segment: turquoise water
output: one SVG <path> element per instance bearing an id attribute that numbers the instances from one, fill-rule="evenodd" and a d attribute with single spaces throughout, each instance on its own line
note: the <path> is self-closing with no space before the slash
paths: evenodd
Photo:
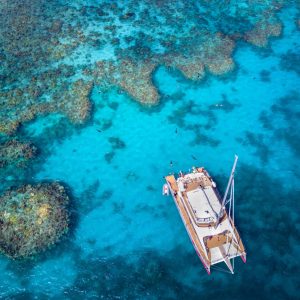
<path id="1" fill-rule="evenodd" d="M 282 36 L 271 40 L 268 48 L 259 48 L 238 40 L 233 56 L 236 66 L 234 71 L 222 76 L 207 75 L 202 81 L 194 82 L 183 77 L 181 73 L 162 66 L 155 71 L 152 79 L 161 96 L 160 104 L 152 107 L 140 105 L 127 94 L 114 87 L 104 90 L 96 84 L 89 97 L 93 105 L 91 119 L 83 125 L 74 126 L 60 113 L 41 116 L 23 124 L 17 134 L 20 138 L 31 141 L 39 147 L 40 155 L 25 174 L 7 174 L 2 183 L 5 187 L 22 183 L 57 180 L 65 184 L 71 196 L 72 221 L 69 234 L 55 247 L 33 259 L 13 261 L 0 256 L 0 298 L 15 299 L 191 299 L 299 299 L 299 286 L 300 223 L 299 210 L 300 188 L 300 134 L 299 120 L 300 112 L 300 74 L 299 69 L 300 31 L 295 22 L 297 11 L 293 4 L 283 9 L 278 15 L 283 25 Z M 235 153 L 240 156 L 236 176 L 236 221 L 247 251 L 247 264 L 237 259 L 235 276 L 215 270 L 208 277 L 193 249 L 172 199 L 163 197 L 161 191 L 164 175 L 181 170 L 187 170 L 194 165 L 205 166 L 216 179 L 220 192 L 224 191 Z M 69 59 L 70 64 L 87 63 L 80 55 L 76 60 Z M 110 55 L 109 47 L 101 53 Z"/>

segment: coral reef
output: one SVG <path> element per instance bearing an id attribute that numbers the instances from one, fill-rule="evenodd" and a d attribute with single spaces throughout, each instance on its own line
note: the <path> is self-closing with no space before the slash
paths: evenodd
<path id="1" fill-rule="evenodd" d="M 280 36 L 282 30 L 282 26 L 281 23 L 274 23 L 274 24 L 263 21 L 264 22 L 261 22 L 257 23 L 254 29 L 246 33 L 244 39 L 248 42 L 256 46 L 261 47 L 266 47 L 268 44 L 268 38 L 271 37 L 276 37 Z"/>
<path id="2" fill-rule="evenodd" d="M 18 167 L 23 167 L 28 161 L 29 160 L 35 157 L 37 152 L 37 148 L 33 145 L 30 143 L 23 143 L 17 140 L 13 139 L 14 140 L 8 140 L 7 142 L 3 143 L 0 144 L 0 168 L 3 168 L 9 165 L 9 166 Z"/>
<path id="3" fill-rule="evenodd" d="M 0 106 L 1 110 L 0 119 L 0 132 L 10 135 L 16 131 L 21 123 L 33 120 L 36 116 L 56 112 L 64 113 L 72 122 L 81 124 L 89 118 L 91 108 L 91 104 L 89 99 L 89 95 L 92 88 L 92 83 L 81 79 L 71 82 L 65 81 L 61 82 L 59 76 L 68 74 L 73 71 L 61 65 L 60 68 L 52 71 L 45 72 L 38 77 L 32 77 L 31 83 L 22 89 L 18 88 L 11 89 L 7 91 L 0 91 Z M 49 101 L 49 92 L 50 88 L 52 94 L 51 101 Z"/>
<path id="4" fill-rule="evenodd" d="M 86 72 L 87 75 L 93 76 L 97 84 L 114 85 L 119 87 L 130 95 L 134 99 L 144 104 L 156 104 L 159 100 L 159 94 L 152 80 L 153 73 L 160 65 L 164 65 L 172 69 L 179 69 L 187 79 L 196 80 L 202 79 L 205 74 L 205 68 L 211 73 L 217 75 L 221 75 L 231 71 L 234 67 L 234 63 L 231 57 L 234 47 L 234 43 L 230 38 L 218 33 L 207 39 L 202 44 L 198 45 L 190 46 L 184 51 L 184 55 L 178 52 L 173 52 L 162 55 L 153 55 L 149 58 L 137 61 L 129 56 L 125 58 L 120 57 L 119 62 L 99 61 L 94 65 L 94 70 L 90 72 Z"/>
<path id="5" fill-rule="evenodd" d="M 193 80 L 198 80 L 203 78 L 205 74 L 205 68 L 211 73 L 215 75 L 221 75 L 231 71 L 234 67 L 234 63 L 231 57 L 234 47 L 234 41 L 218 32 L 216 35 L 209 38 L 202 44 L 186 49 L 185 55 L 174 53 L 176 54 L 168 54 L 162 59 L 161 63 L 169 67 L 180 70 L 186 78 Z"/>
<path id="6" fill-rule="evenodd" d="M 135 62 L 128 60 L 123 60 L 119 67 L 120 77 L 115 79 L 114 80 L 115 84 L 119 86 L 125 90 L 130 95 L 135 99 L 139 101 L 144 104 L 156 104 L 158 101 L 158 93 L 152 82 L 152 73 L 156 67 L 155 64 L 147 61 L 139 62 Z"/>
<path id="7" fill-rule="evenodd" d="M 91 104 L 89 100 L 89 97 L 93 84 L 92 82 L 86 82 L 80 79 L 73 83 L 68 91 L 64 94 L 61 102 L 58 102 L 58 111 L 64 112 L 74 124 L 81 124 L 85 122 L 90 116 L 91 108 Z"/>
<path id="8" fill-rule="evenodd" d="M 231 57 L 233 50 L 234 46 L 234 42 L 230 39 L 226 37 L 219 33 L 214 37 L 210 41 L 209 45 L 214 45 L 209 47 L 205 52 L 205 65 L 212 74 L 219 75 L 225 74 L 233 69 L 234 65 L 233 61 Z"/>
<path id="9" fill-rule="evenodd" d="M 156 104 L 159 100 L 159 94 L 152 80 L 153 73 L 158 66 L 163 65 L 173 69 L 179 69 L 186 78 L 193 80 L 200 80 L 207 71 L 215 75 L 220 75 L 232 70 L 234 66 L 232 55 L 236 40 L 243 39 L 257 46 L 266 47 L 269 37 L 281 35 L 281 25 L 276 17 L 277 11 L 281 8 L 283 1 L 232 1 L 225 5 L 216 0 L 208 1 L 203 0 L 196 3 L 192 1 L 154 1 L 146 0 L 142 7 L 138 0 L 122 1 L 112 4 L 108 0 L 92 6 L 82 2 L 60 4 L 55 2 L 32 0 L 17 1 L 12 0 L 0 10 L 0 59 L 1 63 L 0 76 L 0 133 L 13 134 L 20 124 L 33 119 L 39 115 L 57 112 L 64 113 L 73 123 L 82 124 L 89 118 L 91 107 L 88 97 L 94 83 L 105 88 L 116 86 L 128 93 L 132 98 L 144 104 Z"/>
<path id="10" fill-rule="evenodd" d="M 180 70 L 185 77 L 185 78 L 193 80 L 199 80 L 203 78 L 205 74 L 205 71 L 203 61 L 204 60 L 199 57 L 194 56 L 193 60 L 187 57 L 174 55 L 174 56 L 169 55 L 165 57 L 164 61 L 166 66 L 171 68 Z"/>
<path id="11" fill-rule="evenodd" d="M 58 241 L 62 235 L 68 231 L 68 224 L 69 218 L 67 208 L 69 199 L 65 191 L 64 187 L 57 183 L 50 183 L 52 184 L 25 185 L 15 189 L 10 189 L 0 196 L 0 204 L 1 208 L 0 213 L 0 251 L 11 258 L 21 258 L 30 256 L 42 251 Z"/>
<path id="12" fill-rule="evenodd" d="M 157 61 L 135 61 L 129 57 L 126 58 L 120 59 L 117 64 L 109 61 L 99 61 L 95 64 L 94 69 L 91 73 L 96 83 L 103 86 L 107 85 L 111 86 L 113 85 L 120 88 L 126 92 L 135 100 L 143 104 L 156 104 L 160 98 L 157 90 L 152 81 L 152 75 L 157 66 Z"/>

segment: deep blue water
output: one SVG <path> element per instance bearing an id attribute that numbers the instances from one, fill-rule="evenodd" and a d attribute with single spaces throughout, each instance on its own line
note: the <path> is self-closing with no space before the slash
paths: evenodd
<path id="1" fill-rule="evenodd" d="M 39 147 L 39 156 L 27 170 L 16 170 L 13 174 L 3 173 L 2 184 L 5 188 L 23 183 L 58 180 L 66 186 L 71 196 L 72 215 L 69 233 L 59 244 L 44 253 L 29 260 L 11 260 L 0 256 L 0 298 L 15 299 L 216 299 L 299 299 L 300 281 L 300 213 L 299 209 L 300 189 L 300 128 L 299 124 L 300 108 L 300 30 L 297 26 L 299 8 L 292 1 L 276 14 L 284 26 L 280 37 L 270 39 L 267 48 L 260 48 L 238 39 L 233 54 L 236 69 L 222 76 L 207 75 L 202 81 L 189 81 L 177 70 L 161 66 L 156 69 L 152 79 L 161 96 L 159 105 L 151 107 L 141 105 L 112 85 L 105 90 L 95 83 L 89 98 L 93 106 L 91 117 L 85 124 L 78 126 L 69 122 L 63 114 L 55 113 L 38 116 L 30 122 L 24 122 L 14 136 L 31 141 Z M 240 155 L 236 177 L 236 222 L 247 251 L 247 264 L 237 259 L 235 276 L 213 270 L 208 277 L 195 252 L 171 198 L 165 198 L 160 194 L 164 175 L 181 170 L 187 170 L 194 165 L 205 166 L 216 179 L 220 191 L 224 192 L 234 155 Z M 101 50 L 92 52 L 83 40 L 75 52 L 63 59 L 76 69 L 90 61 L 96 61 L 101 57 L 112 57 L 115 53 L 111 45 L 103 45 Z M 97 25 L 91 17 L 89 26 L 84 27 L 89 34 L 97 30 Z M 223 15 L 223 6 L 216 9 L 215 15 Z M 231 33 L 230 21 L 222 30 Z M 8 80 L 2 76 L 4 89 L 9 85 Z M 71 4 L 82 8 L 82 0 Z M 91 0 L 83 5 L 97 5 Z M 139 5 L 149 5 L 148 1 Z"/>

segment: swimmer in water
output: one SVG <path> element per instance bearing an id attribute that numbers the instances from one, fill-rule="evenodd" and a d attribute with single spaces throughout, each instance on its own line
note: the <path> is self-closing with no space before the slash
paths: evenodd
<path id="1" fill-rule="evenodd" d="M 173 165 L 173 162 L 171 160 L 170 162 L 170 167 L 174 166 Z"/>

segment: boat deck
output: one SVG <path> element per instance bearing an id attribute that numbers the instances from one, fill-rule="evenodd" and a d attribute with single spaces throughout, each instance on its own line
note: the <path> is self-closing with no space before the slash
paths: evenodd
<path id="1" fill-rule="evenodd" d="M 180 198 L 178 194 L 175 194 L 174 197 L 176 201 L 177 207 L 184 222 L 184 224 L 186 228 L 196 250 L 199 256 L 202 261 L 204 260 L 203 264 L 208 267 L 210 266 L 210 262 L 209 260 L 205 258 L 205 252 L 192 223 L 188 213 Z M 171 175 L 166 177 L 166 179 L 170 185 L 173 191 L 177 192 L 179 191 L 177 183 L 175 178 L 174 175 Z"/>

